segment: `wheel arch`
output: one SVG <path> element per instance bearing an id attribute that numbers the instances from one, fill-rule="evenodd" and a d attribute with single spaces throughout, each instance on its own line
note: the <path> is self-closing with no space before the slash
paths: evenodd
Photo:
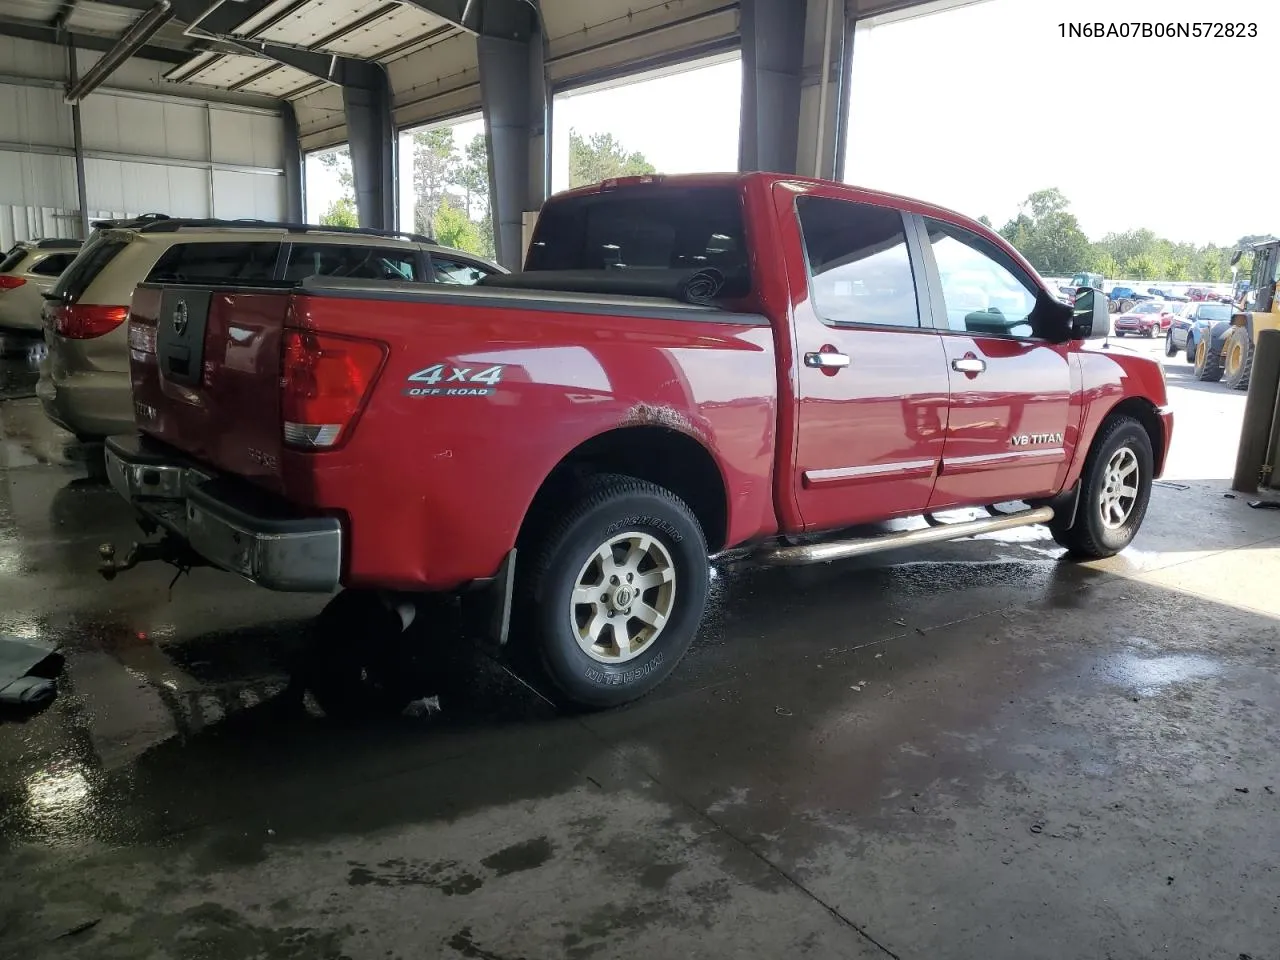
<path id="1" fill-rule="evenodd" d="M 702 528 L 709 552 L 715 553 L 724 547 L 728 529 L 728 487 L 718 461 L 701 441 L 686 433 L 658 425 L 630 425 L 611 428 L 584 441 L 562 457 L 540 485 L 523 517 L 516 544 L 522 549 L 534 544 L 554 521 L 558 505 L 575 494 L 590 476 L 603 473 L 621 474 L 652 482 L 672 492 L 687 504 Z"/>
<path id="2" fill-rule="evenodd" d="M 1128 416 L 1138 421 L 1147 433 L 1151 443 L 1156 477 L 1162 473 L 1165 457 L 1167 453 L 1163 424 L 1157 406 L 1148 399 L 1140 396 L 1130 396 L 1119 401 L 1100 419 L 1098 428 L 1094 436 L 1100 435 L 1104 426 L 1113 419 L 1123 416 Z M 1090 448 L 1093 442 L 1091 438 Z"/>

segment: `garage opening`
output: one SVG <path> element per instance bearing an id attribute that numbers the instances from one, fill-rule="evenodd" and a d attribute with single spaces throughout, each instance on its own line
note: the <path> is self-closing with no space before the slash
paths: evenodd
<path id="1" fill-rule="evenodd" d="M 479 113 L 440 122 L 401 130 L 398 139 L 398 220 L 400 229 L 430 235 L 441 244 L 491 258 L 493 254 L 493 235 L 490 212 L 488 162 L 483 119 Z"/>
<path id="2" fill-rule="evenodd" d="M 557 93 L 553 106 L 552 190 L 559 191 L 613 177 L 655 172 L 671 174 L 731 170 L 737 168 L 741 86 L 741 61 L 736 53 Z"/>

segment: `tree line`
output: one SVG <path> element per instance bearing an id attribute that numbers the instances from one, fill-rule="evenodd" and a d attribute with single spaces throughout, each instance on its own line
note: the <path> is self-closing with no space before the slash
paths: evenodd
<path id="1" fill-rule="evenodd" d="M 494 249 L 489 197 L 488 157 L 485 136 L 479 133 L 459 149 L 451 126 L 412 133 L 411 175 L 415 198 L 412 231 L 433 236 L 437 243 L 492 258 Z M 583 135 L 571 128 L 569 136 L 569 187 L 592 184 L 611 177 L 656 173 L 655 168 L 639 151 L 629 151 L 610 133 Z M 358 226 L 358 221 L 349 151 L 345 148 L 318 155 L 319 161 L 337 175 L 340 193 L 319 218 L 322 224 L 337 226 Z"/>
<path id="2" fill-rule="evenodd" d="M 1231 258 L 1238 251 L 1242 253 L 1238 276 L 1248 278 L 1252 262 L 1252 245 L 1273 238 L 1269 235 L 1245 235 L 1231 246 L 1205 245 L 1171 241 L 1146 228 L 1107 233 L 1099 241 L 1090 241 L 1081 229 L 1066 197 L 1055 187 L 1033 192 L 1020 206 L 1018 213 L 997 231 L 1026 257 L 1043 276 L 1070 276 L 1079 271 L 1096 272 L 1108 278 L 1202 282 L 1214 283 L 1228 281 L 1232 278 Z M 992 222 L 984 216 L 980 220 L 990 227 Z"/>

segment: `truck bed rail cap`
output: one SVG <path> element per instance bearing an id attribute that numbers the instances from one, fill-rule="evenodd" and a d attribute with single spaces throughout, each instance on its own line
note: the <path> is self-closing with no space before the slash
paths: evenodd
<path id="1" fill-rule="evenodd" d="M 408 302 L 436 303 L 581 314 L 597 314 L 745 326 L 769 326 L 768 318 L 758 314 L 730 312 L 715 307 L 688 304 L 666 298 L 490 288 L 419 282 L 370 280 L 313 276 L 303 280 L 300 292 L 308 295 Z"/>

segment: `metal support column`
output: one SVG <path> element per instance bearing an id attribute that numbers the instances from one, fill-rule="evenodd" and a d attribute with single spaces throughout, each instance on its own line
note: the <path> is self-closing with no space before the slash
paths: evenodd
<path id="1" fill-rule="evenodd" d="M 534 21 L 520 39 L 481 35 L 476 39 L 489 164 L 491 213 L 497 261 L 509 269 L 520 270 L 524 257 L 524 215 L 537 211 L 549 193 L 550 100 L 545 68 L 544 36 L 539 23 Z"/>
<path id="2" fill-rule="evenodd" d="M 81 238 L 88 238 L 90 231 L 90 220 L 88 207 L 80 105 L 78 100 L 71 105 L 74 158 L 77 193 L 77 199 Z M 67 43 L 68 69 L 68 87 L 74 87 L 78 82 L 77 51 L 69 37 Z"/>
<path id="3" fill-rule="evenodd" d="M 380 63 L 368 62 L 347 70 L 342 89 L 358 215 L 360 226 L 379 229 L 394 229 L 396 208 L 395 133 L 391 116 L 391 92 L 387 73 Z M 286 178 L 289 165 L 286 161 Z"/>
<path id="4" fill-rule="evenodd" d="M 282 125 L 282 165 L 284 173 L 286 221 L 300 223 L 305 220 L 303 197 L 303 161 L 296 114 L 290 101 L 282 100 L 280 105 Z"/>
<path id="5" fill-rule="evenodd" d="M 742 63 L 742 85 L 739 166 L 741 170 L 765 170 L 785 173 L 810 172 L 797 170 L 797 145 L 799 136 L 801 95 L 805 46 L 805 10 L 793 0 L 741 0 Z"/>
<path id="6" fill-rule="evenodd" d="M 797 173 L 828 179 L 839 179 L 843 171 L 844 127 L 847 123 L 848 88 L 851 60 L 852 19 L 847 15 L 844 0 L 807 0 L 807 23 L 797 148 Z"/>

